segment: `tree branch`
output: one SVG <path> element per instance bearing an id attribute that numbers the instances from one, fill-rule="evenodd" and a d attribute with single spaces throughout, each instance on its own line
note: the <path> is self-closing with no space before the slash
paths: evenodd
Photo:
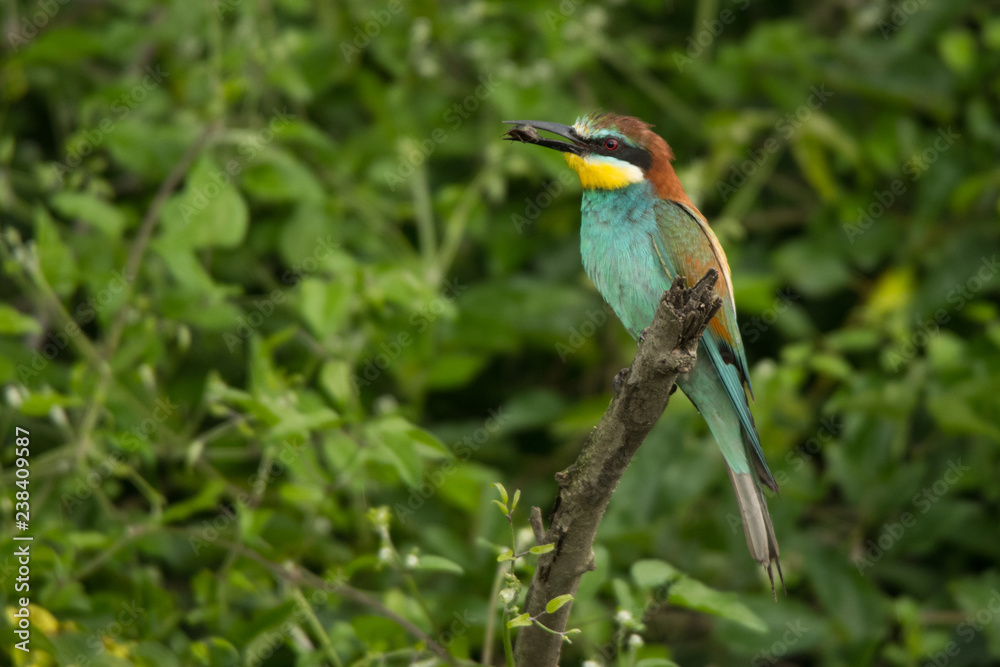
<path id="1" fill-rule="evenodd" d="M 546 603 L 557 596 L 576 593 L 582 574 L 595 568 L 592 548 L 599 524 L 613 493 L 632 458 L 665 409 L 678 376 L 689 371 L 695 363 L 698 344 L 704 330 L 721 305 L 721 299 L 712 291 L 719 274 L 712 269 L 693 288 L 686 288 L 684 278 L 678 276 L 662 297 L 651 326 L 644 331 L 631 367 L 621 372 L 618 392 L 572 466 L 556 475 L 559 490 L 550 527 L 544 536 L 544 543 L 555 543 L 555 550 L 541 556 L 526 598 L 525 611 L 556 632 L 565 631 L 572 604 L 566 604 L 553 614 L 545 614 Z M 519 629 L 515 654 L 518 667 L 557 667 L 563 638 L 531 624 Z M 540 515 L 535 515 L 540 520 L 532 522 L 537 534 L 541 529 Z"/>

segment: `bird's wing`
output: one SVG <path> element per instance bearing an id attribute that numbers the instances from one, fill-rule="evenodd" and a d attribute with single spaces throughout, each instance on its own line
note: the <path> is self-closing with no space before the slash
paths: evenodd
<path id="1" fill-rule="evenodd" d="M 721 279 L 715 287 L 723 302 L 722 307 L 710 323 L 702 339 L 710 361 L 717 372 L 738 414 L 754 463 L 762 482 L 777 491 L 777 486 L 766 464 L 747 399 L 746 391 L 752 395 L 744 348 L 737 322 L 731 277 L 724 252 L 714 233 L 699 213 L 683 203 L 665 200 L 657 215 L 658 234 L 652 234 L 652 243 L 667 276 L 682 275 L 693 285 L 712 267 L 719 272 Z"/>
<path id="2" fill-rule="evenodd" d="M 752 393 L 743 343 L 737 322 L 731 277 L 725 253 L 713 231 L 699 213 L 682 203 L 668 201 L 668 216 L 660 216 L 660 228 L 662 232 L 665 224 L 674 226 L 672 232 L 666 237 L 680 243 L 667 243 L 666 253 L 673 253 L 673 259 L 678 270 L 693 284 L 701 278 L 710 267 L 719 271 L 721 280 L 716 289 L 723 301 L 723 306 L 708 328 L 718 339 L 723 348 L 722 353 L 727 363 L 735 367 L 741 383 Z"/>

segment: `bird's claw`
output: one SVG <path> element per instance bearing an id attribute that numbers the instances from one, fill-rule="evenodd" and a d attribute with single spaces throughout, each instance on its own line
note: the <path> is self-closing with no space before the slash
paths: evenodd
<path id="1" fill-rule="evenodd" d="M 613 388 L 616 396 L 619 395 L 620 391 L 621 384 L 625 378 L 628 374 L 630 370 L 629 368 L 623 368 L 616 375 L 613 381 Z"/>

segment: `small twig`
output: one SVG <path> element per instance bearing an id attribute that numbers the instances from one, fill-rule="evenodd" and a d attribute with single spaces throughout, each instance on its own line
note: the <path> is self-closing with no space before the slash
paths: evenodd
<path id="1" fill-rule="evenodd" d="M 123 274 L 126 279 L 126 299 L 130 295 L 146 250 L 163 208 L 169 198 L 178 187 L 206 143 L 217 128 L 213 125 L 208 125 L 188 148 L 168 176 L 161 184 L 144 216 L 129 253 Z M 125 323 L 127 308 L 123 305 L 115 315 L 104 349 L 105 359 L 110 359 L 117 348 Z"/>
<path id="2" fill-rule="evenodd" d="M 414 211 L 418 235 L 418 244 L 425 271 L 426 276 L 431 277 L 438 250 L 437 232 L 426 167 L 422 165 L 417 167 L 411 181 Z"/>
<path id="3" fill-rule="evenodd" d="M 541 510 L 538 506 L 533 506 L 530 513 L 530 517 L 529 521 L 532 528 L 536 544 L 539 545 L 545 544 L 545 530 L 542 517 Z"/>
<path id="4" fill-rule="evenodd" d="M 311 606 L 306 599 L 298 587 L 293 587 L 292 592 L 293 596 L 296 600 L 305 615 L 308 622 L 319 639 L 324 651 L 336 667 L 343 667 L 343 663 L 340 659 L 331 641 L 327 631 L 317 617 Z"/>
<path id="5" fill-rule="evenodd" d="M 450 665 L 457 665 L 458 661 L 438 642 L 411 622 L 388 608 L 377 598 L 346 583 L 328 581 L 311 572 L 293 564 L 283 565 L 270 560 L 254 550 L 241 544 L 220 538 L 216 543 L 256 562 L 286 581 L 307 585 L 334 593 L 373 610 L 396 623 L 418 640 L 424 642 L 429 649 Z"/>
<path id="6" fill-rule="evenodd" d="M 97 571 L 102 565 L 113 557 L 116 553 L 130 542 L 150 532 L 156 526 L 142 524 L 128 526 L 123 534 L 110 546 L 93 559 L 82 565 L 72 576 L 72 581 L 81 581 Z"/>
<path id="7" fill-rule="evenodd" d="M 104 403 L 108 389 L 113 379 L 111 362 L 118 347 L 125 326 L 128 309 L 127 303 L 132 293 L 140 265 L 163 207 L 171 195 L 177 188 L 215 129 L 214 125 L 208 126 L 185 152 L 168 176 L 161 184 L 144 217 L 129 253 L 123 274 L 125 278 L 123 304 L 115 314 L 99 360 L 95 363 L 98 379 L 78 428 L 77 461 L 82 462 L 86 457 L 90 447 L 92 432 L 97 423 L 99 412 Z"/>
<path id="8" fill-rule="evenodd" d="M 492 657 L 494 649 L 494 641 L 496 625 L 496 620 L 498 615 L 495 611 L 504 579 L 503 567 L 502 563 L 497 566 L 491 593 L 489 598 L 488 609 L 484 637 L 484 646 L 482 656 L 482 663 L 486 665 L 492 665 Z"/>

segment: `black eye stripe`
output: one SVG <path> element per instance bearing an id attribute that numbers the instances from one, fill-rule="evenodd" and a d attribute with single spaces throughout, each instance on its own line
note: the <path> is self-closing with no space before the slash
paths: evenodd
<path id="1" fill-rule="evenodd" d="M 607 140 L 606 138 L 593 143 L 591 152 L 596 154 L 610 156 L 630 163 L 638 167 L 644 171 L 648 170 L 652 161 L 650 153 L 644 149 L 631 146 L 622 141 L 618 140 L 618 146 L 612 150 L 608 150 L 604 145 Z"/>

